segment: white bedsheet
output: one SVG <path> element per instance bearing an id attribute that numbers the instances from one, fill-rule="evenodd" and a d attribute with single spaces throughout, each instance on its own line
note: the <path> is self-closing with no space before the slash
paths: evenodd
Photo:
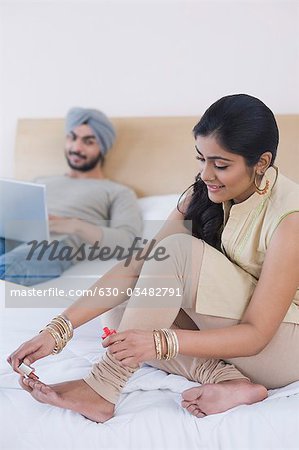
<path id="1" fill-rule="evenodd" d="M 1 450 L 35 450 L 54 449 L 59 450 L 132 449 L 172 449 L 203 449 L 208 450 L 223 449 L 252 449 L 256 450 L 269 449 L 299 449 L 299 382 L 271 392 L 268 399 L 255 405 L 237 407 L 227 412 L 198 419 L 192 416 L 180 406 L 180 392 L 196 384 L 190 382 L 179 376 L 170 375 L 147 366 L 138 371 L 128 383 L 117 405 L 115 417 L 103 424 L 96 424 L 76 413 L 39 403 L 32 399 L 30 395 L 19 387 L 16 376 L 5 360 L 6 356 L 20 344 L 31 337 L 44 326 L 44 324 L 60 310 L 56 308 L 13 309 L 4 307 L 4 283 L 1 281 L 1 325 L 0 408 L 1 412 L 0 423 L 1 432 L 0 445 Z M 42 381 L 50 383 L 79 378 L 87 374 L 92 363 L 99 358 L 102 350 L 100 337 L 102 326 L 100 319 L 96 319 L 77 330 L 74 338 L 62 353 L 56 356 L 51 356 L 36 363 L 36 371 Z"/>
<path id="2" fill-rule="evenodd" d="M 186 450 L 241 450 L 245 449 L 260 450 L 270 449 L 274 450 L 299 449 L 299 382 L 274 391 L 269 391 L 269 399 L 254 405 L 237 407 L 227 412 L 198 419 L 191 415 L 180 406 L 180 392 L 196 384 L 174 375 L 145 366 L 131 378 L 119 400 L 114 418 L 103 424 L 93 423 L 77 413 L 38 403 L 18 386 L 18 377 L 6 362 L 7 355 L 23 342 L 33 336 L 58 312 L 77 298 L 71 297 L 60 299 L 49 297 L 20 297 L 16 303 L 27 308 L 5 308 L 4 283 L 0 281 L 1 308 L 0 313 L 1 338 L 0 345 L 0 450 L 97 450 L 102 449 L 143 450 Z M 90 367 L 101 355 L 101 336 L 102 325 L 100 319 L 96 319 L 77 329 L 73 339 L 60 355 L 48 357 L 34 364 L 42 382 L 51 383 L 84 377 L 89 371 Z M 85 262 L 71 268 L 59 279 L 44 283 L 38 286 L 43 289 L 54 287 L 61 289 L 86 289 L 113 265 L 115 261 L 101 262 Z M 145 222 L 144 236 L 150 238 L 161 224 L 149 221 L 164 220 L 175 205 L 178 195 L 146 198 L 139 200 Z M 42 305 L 50 305 L 52 308 L 36 307 Z"/>

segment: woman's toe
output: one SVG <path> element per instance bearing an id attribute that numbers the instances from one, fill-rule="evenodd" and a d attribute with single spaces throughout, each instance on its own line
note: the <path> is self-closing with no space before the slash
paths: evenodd
<path id="1" fill-rule="evenodd" d="M 183 408 L 188 408 L 186 407 L 190 406 L 191 403 L 188 401 L 183 400 L 181 403 L 181 404 Z"/>
<path id="2" fill-rule="evenodd" d="M 202 388 L 203 387 L 200 386 L 196 387 L 190 388 L 182 392 L 182 399 L 188 402 L 193 402 L 195 401 L 201 396 L 202 392 Z"/>
<path id="3" fill-rule="evenodd" d="M 32 392 L 32 388 L 28 385 L 27 378 L 23 377 L 25 376 L 20 376 L 19 379 L 19 383 L 21 387 L 25 390 L 30 393 Z"/>
<path id="4" fill-rule="evenodd" d="M 194 414 L 195 411 L 198 411 L 198 406 L 193 404 L 189 405 L 186 409 L 192 414 Z"/>

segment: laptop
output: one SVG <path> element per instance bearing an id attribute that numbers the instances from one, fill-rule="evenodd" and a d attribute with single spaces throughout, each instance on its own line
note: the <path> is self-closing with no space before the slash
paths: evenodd
<path id="1" fill-rule="evenodd" d="M 23 242 L 29 242 L 33 240 L 41 241 L 42 240 L 50 240 L 49 232 L 48 217 L 46 201 L 46 189 L 44 185 L 10 179 L 0 178 L 0 237 Z"/>

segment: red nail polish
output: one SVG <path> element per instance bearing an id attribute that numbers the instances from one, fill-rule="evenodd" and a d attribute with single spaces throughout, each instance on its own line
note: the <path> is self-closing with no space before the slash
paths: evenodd
<path id="1" fill-rule="evenodd" d="M 30 376 L 31 377 L 34 379 L 39 379 L 39 377 L 33 373 L 31 373 Z"/>
<path id="2" fill-rule="evenodd" d="M 108 327 L 104 327 L 103 329 L 104 333 L 102 336 L 102 338 L 103 340 L 109 336 L 115 334 L 116 334 L 116 330 L 114 329 L 109 329 Z"/>

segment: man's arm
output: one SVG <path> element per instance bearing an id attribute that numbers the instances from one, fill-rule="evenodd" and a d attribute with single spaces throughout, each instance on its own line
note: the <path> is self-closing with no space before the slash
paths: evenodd
<path id="1" fill-rule="evenodd" d="M 101 226 L 102 237 L 100 243 L 101 247 L 109 247 L 113 249 L 118 245 L 124 248 L 128 248 L 132 243 L 135 237 L 142 237 L 142 221 L 141 212 L 138 205 L 135 193 L 126 187 L 115 193 L 113 193 L 109 207 L 109 226 Z"/>
<path id="2" fill-rule="evenodd" d="M 126 249 L 131 245 L 136 236 L 141 237 L 142 227 L 142 219 L 135 195 L 130 189 L 124 188 L 118 192 L 111 194 L 111 202 L 109 206 L 109 225 L 96 225 L 74 217 L 65 217 L 49 215 L 50 233 L 74 235 L 78 236 L 82 242 L 93 244 L 98 241 L 101 247 L 109 247 L 112 251 L 118 245 Z M 97 256 L 95 252 L 94 256 Z"/>
<path id="3" fill-rule="evenodd" d="M 75 235 L 79 237 L 83 242 L 87 242 L 93 244 L 97 241 L 101 242 L 102 236 L 102 231 L 100 227 L 89 223 L 80 219 L 76 218 L 56 216 L 54 215 L 49 215 L 49 224 L 50 232 L 56 234 L 62 234 Z"/>

